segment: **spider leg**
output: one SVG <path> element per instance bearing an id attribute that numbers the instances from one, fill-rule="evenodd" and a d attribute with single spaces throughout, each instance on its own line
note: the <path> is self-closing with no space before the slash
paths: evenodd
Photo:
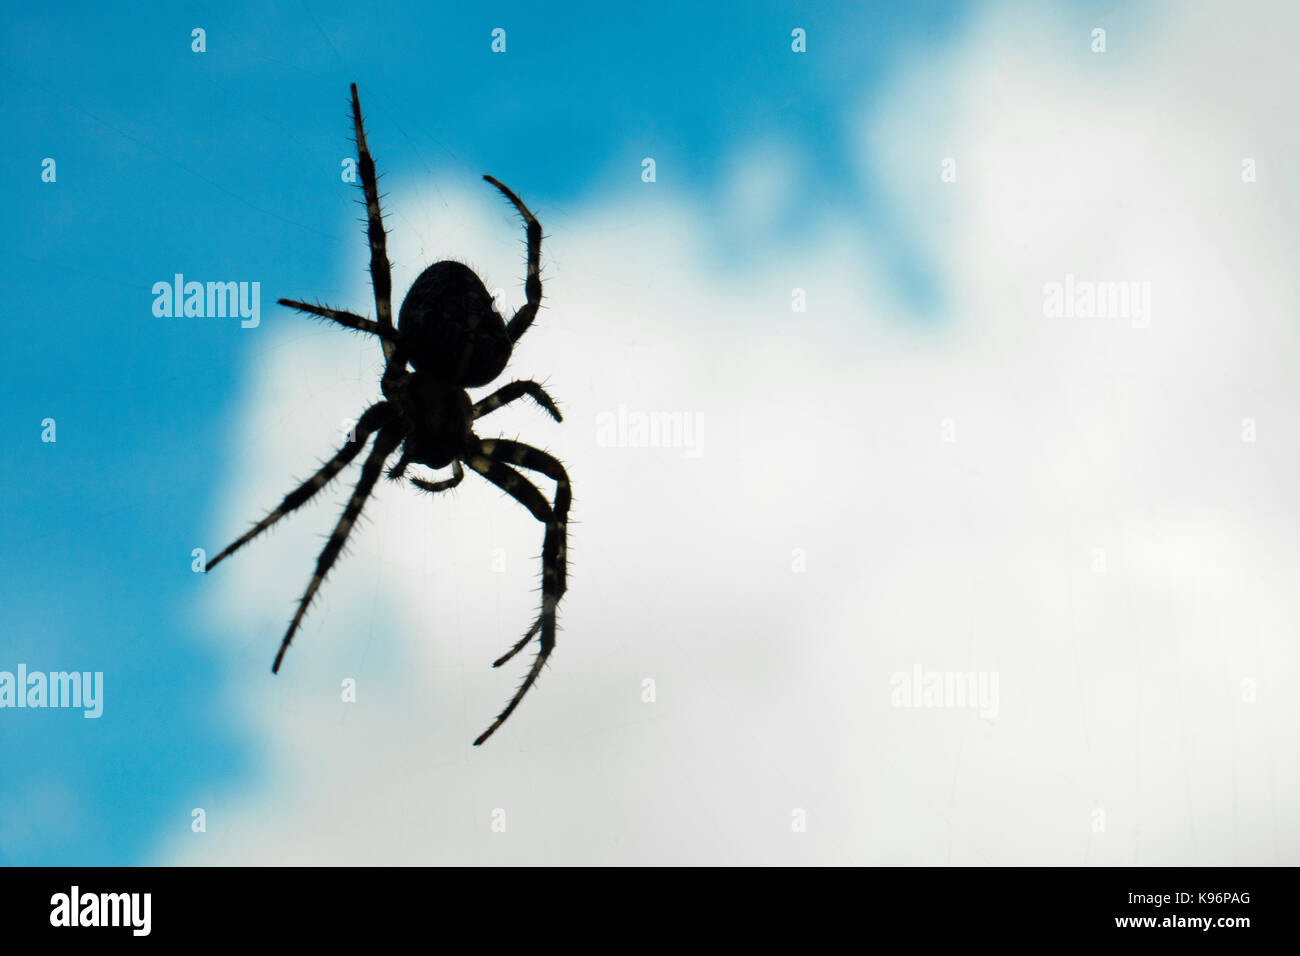
<path id="1" fill-rule="evenodd" d="M 553 522 L 553 512 L 540 491 L 522 475 L 507 465 L 480 452 L 470 454 L 466 464 L 519 501 L 540 521 L 550 527 Z M 555 608 L 544 577 L 543 614 L 525 638 L 524 643 L 540 629 L 539 651 L 519 688 L 490 726 L 473 743 L 477 747 L 487 740 L 514 711 L 527 691 L 533 686 L 555 645 Z"/>
<path id="2" fill-rule="evenodd" d="M 278 303 L 305 313 L 331 320 L 346 327 L 376 335 L 387 341 L 396 341 L 397 334 L 394 329 L 386 328 L 371 320 L 347 311 L 335 309 L 325 306 L 281 298 Z"/>
<path id="3" fill-rule="evenodd" d="M 452 478 L 432 482 L 412 476 L 409 481 L 418 488 L 430 493 L 435 493 L 450 489 L 460 484 L 464 477 L 464 471 L 460 461 L 456 460 L 452 462 L 453 472 Z"/>
<path id="4" fill-rule="evenodd" d="M 385 423 L 391 411 L 386 402 L 379 402 L 363 413 L 355 428 L 355 438 L 346 444 L 310 478 L 285 497 L 279 507 L 222 551 L 205 566 L 207 571 L 283 518 L 303 505 L 328 484 L 360 451 L 371 434 Z"/>
<path id="5" fill-rule="evenodd" d="M 543 548 L 543 609 L 537 620 L 526 635 L 492 666 L 498 667 L 507 662 L 525 646 L 532 635 L 547 624 L 548 618 L 553 629 L 555 609 L 567 588 L 567 527 L 568 513 L 571 502 L 571 486 L 567 473 L 560 461 L 547 453 L 526 444 L 504 439 L 481 440 L 479 450 L 495 459 L 542 473 L 556 482 L 556 493 L 551 520 L 547 522 Z"/>
<path id="6" fill-rule="evenodd" d="M 367 233 L 371 251 L 370 270 L 376 305 L 376 315 L 380 328 L 393 330 L 391 308 L 391 277 L 390 264 L 386 254 L 386 235 L 383 224 L 377 187 L 376 169 L 366 141 L 357 87 L 354 82 L 351 86 L 351 102 L 358 157 L 358 169 L 367 207 L 368 223 Z M 394 345 L 385 337 L 383 344 L 386 357 L 391 357 Z"/>
<path id="7" fill-rule="evenodd" d="M 481 418 L 489 413 L 526 395 L 532 398 L 558 422 L 562 421 L 562 416 L 554 402 L 541 385 L 533 380 L 511 382 L 485 398 L 474 404 L 472 411 L 474 419 Z"/>
<path id="8" fill-rule="evenodd" d="M 406 469 L 411 461 L 411 454 L 409 445 L 404 447 L 397 463 L 390 468 L 387 475 L 388 479 L 395 481 L 400 479 L 404 474 Z"/>
<path id="9" fill-rule="evenodd" d="M 539 616 L 522 638 L 508 651 L 494 662 L 492 666 L 496 668 L 501 666 L 510 660 L 530 642 L 532 638 L 536 635 L 542 624 L 542 617 Z"/>
<path id="10" fill-rule="evenodd" d="M 542 239 L 542 230 L 539 222 L 517 195 L 497 179 L 489 175 L 484 175 L 484 179 L 496 187 L 514 206 L 525 222 L 527 234 L 527 275 L 525 284 L 526 302 L 507 323 L 507 333 L 512 343 L 518 340 L 533 322 L 541 303 L 542 285 L 540 278 L 540 251 Z"/>
<path id="11" fill-rule="evenodd" d="M 401 442 L 403 434 L 397 429 L 381 429 L 363 465 L 361 475 L 350 499 L 331 536 L 318 557 L 316 570 L 283 639 L 273 664 L 272 672 L 277 673 L 285 654 L 311 602 L 328 572 L 337 559 L 348 536 L 381 474 L 385 461 Z"/>

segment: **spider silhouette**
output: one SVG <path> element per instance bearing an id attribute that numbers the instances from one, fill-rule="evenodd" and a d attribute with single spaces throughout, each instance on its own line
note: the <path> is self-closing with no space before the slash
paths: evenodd
<path id="1" fill-rule="evenodd" d="M 391 279 L 374 162 L 367 147 L 357 88 L 351 84 L 351 106 L 361 183 L 367 208 L 370 267 L 377 319 L 373 321 L 351 312 L 284 298 L 282 305 L 380 338 L 387 363 L 380 383 L 383 399 L 364 410 L 346 444 L 305 482 L 285 496 L 280 506 L 206 564 L 209 570 L 324 489 L 369 443 L 370 448 L 351 498 L 317 560 L 316 568 L 277 652 L 271 671 L 277 672 L 305 613 L 340 553 L 390 457 L 401 449 L 387 476 L 399 480 L 411 464 L 439 470 L 451 464 L 452 476 L 435 482 L 411 475 L 408 482 L 427 493 L 440 493 L 461 483 L 466 465 L 521 503 L 545 528 L 542 556 L 541 612 L 523 637 L 492 665 L 500 668 L 538 636 L 539 650 L 520 687 L 486 731 L 473 742 L 481 746 L 511 714 L 536 681 L 555 645 L 557 606 L 566 589 L 566 543 L 571 491 L 567 473 L 559 460 L 533 446 L 503 439 L 482 439 L 473 433 L 473 422 L 522 397 L 531 397 L 558 422 L 562 417 L 553 400 L 536 381 L 513 381 L 474 403 L 465 388 L 486 386 L 503 372 L 515 344 L 535 319 L 543 295 L 539 269 L 542 229 L 537 219 L 514 192 L 492 176 L 484 176 L 516 209 L 525 222 L 527 241 L 526 303 L 506 322 L 478 276 L 463 263 L 442 260 L 425 269 L 408 291 L 393 327 L 391 301 Z M 538 472 L 556 482 L 555 502 L 549 503 L 537 487 L 512 465 Z"/>

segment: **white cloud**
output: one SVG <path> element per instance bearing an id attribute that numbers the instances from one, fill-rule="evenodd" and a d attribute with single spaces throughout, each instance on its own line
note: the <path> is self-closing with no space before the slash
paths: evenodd
<path id="1" fill-rule="evenodd" d="M 211 576 L 210 627 L 230 655 L 230 710 L 264 751 L 248 788 L 211 799 L 207 834 L 167 834 L 158 854 L 167 862 L 600 863 L 622 862 L 1089 863 L 1296 863 L 1300 857 L 1300 759 L 1289 738 L 1298 721 L 1294 501 L 1297 467 L 1296 314 L 1296 129 L 1283 122 L 1295 93 L 1279 19 L 1180 6 L 1168 15 L 1111 29 L 1111 61 L 1085 52 L 1089 23 L 1017 6 L 990 10 L 951 48 L 920 51 L 862 124 L 863 168 L 882 178 L 909 240 L 927 256 L 951 309 L 939 327 L 911 327 L 860 221 L 832 212 L 818 241 L 710 272 L 710 223 L 656 184 L 638 201 L 547 213 L 548 310 L 521 346 L 510 375 L 548 379 L 567 416 L 562 426 L 526 406 L 497 413 L 480 427 L 550 447 L 568 463 L 576 492 L 572 572 L 559 647 L 540 685 L 485 748 L 469 747 L 518 681 L 487 666 L 532 619 L 542 529 L 517 505 L 480 481 L 438 501 L 386 484 L 274 680 L 268 664 L 346 485 Z M 380 353 L 359 339 L 282 317 L 267 328 L 213 545 L 268 508 L 336 442 L 338 422 L 375 396 Z M 521 230 L 487 188 L 455 193 L 421 219 L 390 182 L 416 233 L 393 221 L 399 290 L 427 260 L 452 250 L 513 292 Z M 1151 282 L 1153 322 L 1044 318 L 1042 285 L 1065 276 Z M 890 707 L 890 674 L 922 668 L 999 673 L 999 715 Z M 618 408 L 701 413 L 705 453 L 597 446 L 595 416 Z M 1258 158 L 1260 182 L 1239 182 L 1240 157 Z M 940 183 L 939 161 L 957 158 L 958 183 Z M 359 702 L 339 702 L 342 678 L 358 679 Z M 808 289 L 809 312 L 790 312 L 791 288 Z M 793 809 L 808 811 L 808 833 L 790 832 Z M 490 571 L 492 549 L 506 549 L 507 572 Z M 657 702 L 641 703 L 642 679 L 656 680 Z M 807 573 L 790 572 L 794 548 L 807 552 Z M 1241 442 L 1243 418 L 1256 420 L 1258 441 Z M 493 809 L 506 810 L 507 832 L 490 831 Z"/>

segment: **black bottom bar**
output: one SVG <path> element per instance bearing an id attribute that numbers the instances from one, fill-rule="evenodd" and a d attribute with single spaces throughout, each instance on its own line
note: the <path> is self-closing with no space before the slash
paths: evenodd
<path id="1" fill-rule="evenodd" d="M 945 942 L 984 944 L 1008 941 L 1101 939 L 1181 945 L 1198 938 L 1226 946 L 1294 937 L 1295 868 L 971 869 L 726 869 L 535 870 L 506 873 L 484 869 L 21 869 L 0 869 L 0 916 L 6 943 L 41 937 L 40 942 L 157 939 L 169 942 L 316 941 L 335 945 L 351 937 L 371 944 L 423 932 L 430 945 L 483 934 L 484 944 L 505 945 L 514 924 L 534 938 L 683 939 L 662 934 L 682 929 L 697 943 L 715 936 L 731 943 L 788 928 L 808 945 L 827 933 L 847 934 L 864 945 L 887 938 L 912 939 L 926 948 Z M 503 928 L 507 938 L 492 939 Z"/>

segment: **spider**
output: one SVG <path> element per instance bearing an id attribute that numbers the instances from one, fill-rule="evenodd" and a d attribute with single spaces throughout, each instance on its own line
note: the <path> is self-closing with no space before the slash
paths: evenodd
<path id="1" fill-rule="evenodd" d="M 482 439 L 473 433 L 473 422 L 526 395 L 559 422 L 563 417 L 548 393 L 536 381 L 513 381 L 474 403 L 465 389 L 488 385 L 503 372 L 515 344 L 535 320 L 543 292 L 539 273 L 541 224 L 514 192 L 489 174 L 483 177 L 511 203 L 525 222 L 527 243 L 526 303 L 506 322 L 479 277 L 460 261 L 440 261 L 426 268 L 408 290 L 393 327 L 391 303 L 391 279 L 374 162 L 367 145 L 356 83 L 351 85 L 351 108 L 361 183 L 367 210 L 371 276 L 377 320 L 319 304 L 280 298 L 279 304 L 380 338 L 387 363 L 380 384 L 383 398 L 365 410 L 345 444 L 310 478 L 284 497 L 282 504 L 207 563 L 208 571 L 324 489 L 370 443 L 370 449 L 348 504 L 318 558 L 316 568 L 277 652 L 271 672 L 277 673 L 301 621 L 348 538 L 390 457 L 400 450 L 400 456 L 388 471 L 389 480 L 401 480 L 410 464 L 439 469 L 452 465 L 452 476 L 435 482 L 411 475 L 407 480 L 419 490 L 436 495 L 461 483 L 467 466 L 520 502 L 544 527 L 541 610 L 529 629 L 492 667 L 501 667 L 538 636 L 539 650 L 516 693 L 474 745 L 481 745 L 502 725 L 537 679 L 555 645 L 557 606 L 566 589 L 566 539 L 572 488 L 562 462 L 538 448 L 505 439 Z M 553 504 L 516 467 L 538 472 L 557 483 Z"/>

